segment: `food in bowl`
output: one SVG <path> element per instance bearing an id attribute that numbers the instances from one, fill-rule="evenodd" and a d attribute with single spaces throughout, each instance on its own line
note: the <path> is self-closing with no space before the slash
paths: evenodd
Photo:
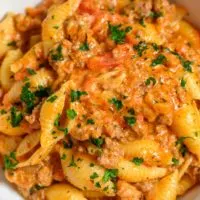
<path id="1" fill-rule="evenodd" d="M 0 149 L 6 179 L 15 186 L 25 199 L 55 200 L 72 199 L 94 199 L 174 200 L 183 195 L 199 182 L 200 136 L 200 118 L 199 111 L 200 89 L 199 75 L 200 57 L 200 38 L 199 33 L 193 26 L 183 19 L 187 12 L 184 8 L 172 4 L 165 0 L 156 0 L 152 1 L 138 0 L 99 1 L 93 0 L 45 0 L 35 8 L 28 8 L 25 15 L 8 13 L 0 24 L 0 56 L 1 60 L 0 77 L 1 84 L 0 137 Z"/>

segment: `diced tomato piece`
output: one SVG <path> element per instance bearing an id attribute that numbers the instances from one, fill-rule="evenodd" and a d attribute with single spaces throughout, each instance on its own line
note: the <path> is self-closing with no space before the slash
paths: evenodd
<path id="1" fill-rule="evenodd" d="M 95 13 L 96 12 L 94 11 L 98 9 L 94 0 L 82 0 L 81 5 L 80 3 L 79 11 L 84 13 L 85 12 L 91 14 Z"/>
<path id="2" fill-rule="evenodd" d="M 96 71 L 100 71 L 104 69 L 107 69 L 115 67 L 121 64 L 122 63 L 117 60 L 113 58 L 112 54 L 108 53 L 107 54 L 100 56 L 93 57 L 89 59 L 87 65 L 89 69 Z"/>

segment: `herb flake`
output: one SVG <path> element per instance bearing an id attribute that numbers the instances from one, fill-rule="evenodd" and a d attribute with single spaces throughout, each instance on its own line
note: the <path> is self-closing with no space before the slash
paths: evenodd
<path id="1" fill-rule="evenodd" d="M 109 103 L 113 104 L 118 111 L 122 109 L 123 105 L 122 101 L 117 99 L 118 98 L 113 98 L 109 100 Z"/>
<path id="2" fill-rule="evenodd" d="M 68 119 L 69 119 L 73 120 L 77 115 L 76 111 L 73 109 L 68 109 L 66 112 Z"/>
<path id="3" fill-rule="evenodd" d="M 110 38 L 117 44 L 123 44 L 125 41 L 126 34 L 132 30 L 132 27 L 129 26 L 124 29 L 120 28 L 123 26 L 121 24 L 117 25 L 112 25 L 109 23 L 108 22 L 108 26 L 110 34 Z"/>
<path id="4" fill-rule="evenodd" d="M 137 166 L 140 166 L 144 161 L 144 159 L 142 158 L 137 157 L 133 158 L 132 162 Z"/>
<path id="5" fill-rule="evenodd" d="M 16 127 L 20 125 L 20 123 L 23 119 L 23 116 L 21 112 L 17 111 L 17 108 L 13 106 L 13 108 L 12 106 L 10 111 L 11 113 L 11 122 L 10 120 L 12 127 Z"/>

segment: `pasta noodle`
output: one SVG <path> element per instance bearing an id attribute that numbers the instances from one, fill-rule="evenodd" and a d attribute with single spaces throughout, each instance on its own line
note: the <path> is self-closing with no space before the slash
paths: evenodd
<path id="1" fill-rule="evenodd" d="M 113 196 L 114 194 L 114 184 L 110 181 L 105 182 L 102 178 L 103 178 L 105 171 L 106 170 L 96 164 L 93 159 L 88 156 L 79 154 L 75 154 L 70 150 L 61 149 L 60 156 L 66 155 L 66 159 L 62 161 L 62 166 L 67 179 L 69 182 L 80 189 L 84 190 L 85 187 L 87 189 L 85 190 L 101 192 L 105 194 L 107 196 Z M 94 180 L 91 178 L 94 174 L 98 174 L 98 176 Z M 95 165 L 92 167 L 90 167 L 90 163 L 92 163 Z M 96 187 L 97 183 L 101 186 L 100 187 Z M 71 163 L 74 162 L 74 164 Z M 90 174 L 90 176 L 87 175 Z M 107 188 L 106 190 L 104 189 Z"/>
<path id="2" fill-rule="evenodd" d="M 195 104 L 185 104 L 184 106 L 177 111 L 174 117 L 173 123 L 172 127 L 176 134 L 180 137 L 184 137 L 186 138 L 184 142 L 187 146 L 191 152 L 192 152 L 198 156 L 199 159 L 200 154 L 199 156 L 200 150 L 199 152 L 200 145 L 199 147 L 200 141 L 200 139 L 198 134 L 200 130 L 200 126 L 199 128 L 200 123 L 199 121 L 200 119 L 199 112 Z"/>
<path id="3" fill-rule="evenodd" d="M 45 192 L 47 199 L 48 200 L 61 200 L 65 199 L 72 200 L 86 200 L 81 192 L 69 185 L 65 184 L 56 184 L 58 185 L 54 185 L 48 188 Z"/>
<path id="4" fill-rule="evenodd" d="M 103 200 L 107 199 L 136 200 L 175 200 L 184 194 L 192 187 L 199 183 L 200 159 L 200 116 L 199 111 L 200 89 L 199 69 L 200 63 L 200 40 L 199 31 L 183 18 L 187 15 L 187 10 L 166 0 L 43 0 L 34 8 L 28 8 L 24 14 L 8 13 L 0 23 L 0 158 L 6 179 L 15 186 L 24 199 L 53 200 Z"/>
<path id="5" fill-rule="evenodd" d="M 143 158 L 146 162 L 153 163 L 155 162 L 157 165 L 159 162 L 164 165 L 169 165 L 171 164 L 172 156 L 169 152 L 166 152 L 162 151 L 162 150 L 157 142 L 150 140 L 135 140 L 132 142 L 126 143 L 121 146 L 124 152 L 125 156 L 129 158 L 130 159 L 134 157 L 138 157 Z"/>
<path id="6" fill-rule="evenodd" d="M 15 62 L 22 57 L 22 53 L 19 49 L 17 50 L 10 50 L 7 54 L 5 58 L 2 63 L 1 68 L 0 74 L 1 76 L 0 81 L 1 79 L 1 84 L 3 88 L 3 89 L 8 90 L 11 88 L 14 82 L 13 77 L 13 73 L 11 72 L 10 65 L 11 65 Z"/>
<path id="7" fill-rule="evenodd" d="M 118 163 L 119 176 L 122 180 L 126 180 L 128 182 L 140 182 L 145 181 L 151 179 L 160 178 L 166 175 L 166 171 L 167 172 L 165 168 L 153 167 L 148 167 L 141 165 L 142 166 L 137 166 L 133 163 L 129 161 L 123 160 Z"/>
<path id="8" fill-rule="evenodd" d="M 153 190 L 153 192 L 152 190 L 147 198 L 147 200 L 163 200 L 161 199 L 170 200 L 175 200 L 177 195 L 178 177 L 178 171 L 176 171 L 162 179 L 158 182 Z"/>

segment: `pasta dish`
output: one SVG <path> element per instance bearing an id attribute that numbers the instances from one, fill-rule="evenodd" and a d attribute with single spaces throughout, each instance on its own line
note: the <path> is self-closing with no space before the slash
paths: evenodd
<path id="1" fill-rule="evenodd" d="M 0 74 L 0 97 L 1 101 L 0 110 L 0 158 L 6 179 L 14 186 L 25 199 L 32 200 L 107 200 L 175 200 L 200 182 L 200 116 L 199 112 L 200 88 L 200 36 L 198 31 L 188 22 L 183 18 L 188 14 L 186 9 L 163 0 L 44 0 L 39 5 L 33 8 L 27 8 L 25 14 L 8 13 L 0 23 L 0 57 L 1 61 Z"/>

